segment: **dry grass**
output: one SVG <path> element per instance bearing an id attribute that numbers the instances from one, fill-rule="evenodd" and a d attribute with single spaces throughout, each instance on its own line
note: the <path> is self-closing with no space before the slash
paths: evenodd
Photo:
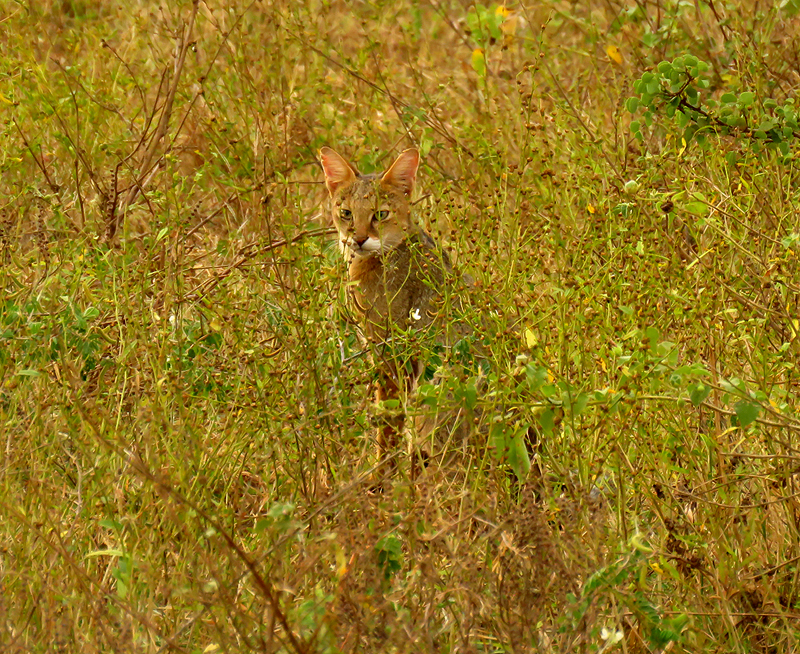
<path id="1" fill-rule="evenodd" d="M 458 1 L 150 3 L 65 0 L 0 6 L 1 151 L 0 295 L 0 645 L 7 652 L 740 652 L 789 652 L 798 650 L 800 528 L 798 524 L 798 200 L 796 167 L 770 152 L 755 156 L 744 138 L 712 137 L 708 148 L 682 142 L 673 122 L 660 115 L 641 143 L 632 139 L 624 105 L 641 73 L 685 51 L 711 63 L 709 97 L 751 89 L 759 99 L 751 112 L 768 112 L 763 100 L 793 98 L 799 82 L 797 3 L 750 2 L 740 11 L 711 3 L 549 2 L 507 5 L 510 13 Z M 402 148 L 415 144 L 425 155 L 416 214 L 475 281 L 458 316 L 476 329 L 428 392 L 429 404 L 405 397 L 405 411 L 466 409 L 475 422 L 467 440 L 451 443 L 451 457 L 413 477 L 404 454 L 383 493 L 375 491 L 374 423 L 387 408 L 371 406 L 368 388 L 374 376 L 342 297 L 343 265 L 329 234 L 316 150 L 327 143 L 368 171 L 382 168 Z"/>

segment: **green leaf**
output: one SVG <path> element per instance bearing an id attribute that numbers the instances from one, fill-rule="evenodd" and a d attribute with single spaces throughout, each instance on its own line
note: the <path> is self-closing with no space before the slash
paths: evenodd
<path id="1" fill-rule="evenodd" d="M 125 554 L 122 550 L 114 548 L 108 548 L 104 549 L 98 550 L 93 550 L 89 552 L 85 555 L 85 558 L 90 558 L 104 556 L 114 557 L 115 558 L 121 557 Z"/>
<path id="2" fill-rule="evenodd" d="M 40 371 L 33 369 L 23 369 L 17 373 L 17 375 L 27 377 L 37 377 L 40 375 Z"/>
<path id="3" fill-rule="evenodd" d="M 379 563 L 384 571 L 384 576 L 388 579 L 391 575 L 400 571 L 402 567 L 403 556 L 402 553 L 402 544 L 399 538 L 393 534 L 389 534 L 376 543 L 375 548 Z"/>
<path id="4" fill-rule="evenodd" d="M 630 114 L 635 113 L 638 108 L 639 104 L 639 99 L 636 97 L 632 97 L 627 100 L 626 104 L 626 108 Z"/>
<path id="5" fill-rule="evenodd" d="M 738 101 L 741 106 L 745 107 L 749 106 L 753 104 L 755 100 L 755 94 L 752 92 L 744 92 L 739 95 Z"/>
<path id="6" fill-rule="evenodd" d="M 503 36 L 503 32 L 501 31 L 500 26 L 505 20 L 503 15 L 493 12 L 487 15 L 487 25 L 489 30 L 490 36 L 496 40 L 502 40 Z"/>
<path id="7" fill-rule="evenodd" d="M 761 408 L 758 404 L 744 400 L 742 400 L 735 405 L 735 411 L 738 422 L 741 427 L 746 427 L 755 421 L 758 417 Z"/>
<path id="8" fill-rule="evenodd" d="M 570 396 L 565 392 L 563 397 L 564 401 L 564 404 L 571 409 L 572 415 L 573 417 L 577 417 L 582 414 L 588 404 L 590 397 L 587 393 L 581 392 L 575 397 L 570 398 Z"/>
<path id="9" fill-rule="evenodd" d="M 538 421 L 545 435 L 552 436 L 554 432 L 555 420 L 555 415 L 553 409 L 546 409 L 538 415 Z"/>
<path id="10" fill-rule="evenodd" d="M 652 326 L 648 326 L 645 330 L 645 336 L 648 341 L 650 345 L 651 350 L 655 351 L 655 347 L 658 343 L 660 336 L 660 331 L 656 327 Z"/>
<path id="11" fill-rule="evenodd" d="M 481 48 L 476 48 L 473 52 L 471 58 L 471 64 L 473 68 L 479 77 L 483 78 L 486 74 L 486 65 L 484 53 Z"/>
<path id="12" fill-rule="evenodd" d="M 474 10 L 475 9 L 470 9 L 466 16 L 466 22 L 470 32 L 474 34 L 480 38 L 482 38 L 481 23 L 481 19 Z"/>
<path id="13" fill-rule="evenodd" d="M 635 549 L 645 554 L 649 554 L 653 552 L 653 550 L 645 541 L 641 534 L 637 532 L 631 536 L 629 540 L 629 544 Z"/>
<path id="14" fill-rule="evenodd" d="M 474 409 L 477 403 L 477 391 L 475 379 L 471 379 L 466 385 L 464 392 L 464 403 L 467 409 L 472 410 Z"/>
<path id="15" fill-rule="evenodd" d="M 512 438 L 508 448 L 507 457 L 508 462 L 518 480 L 522 483 L 526 478 L 531 468 L 531 464 L 526 442 L 524 436 L 524 430 L 516 433 Z"/>
<path id="16" fill-rule="evenodd" d="M 532 364 L 527 364 L 525 370 L 527 382 L 529 387 L 532 391 L 536 391 L 542 387 L 548 380 L 548 372 L 546 367 L 540 366 L 535 366 Z"/>
<path id="17" fill-rule="evenodd" d="M 707 203 L 699 201 L 692 201 L 694 202 L 689 202 L 684 205 L 685 211 L 694 215 L 702 217 L 708 215 L 709 211 L 709 207 Z"/>
<path id="18" fill-rule="evenodd" d="M 696 407 L 703 403 L 709 395 L 712 389 L 701 382 L 689 385 L 689 397 L 692 404 Z"/>
<path id="19" fill-rule="evenodd" d="M 502 422 L 495 422 L 491 427 L 489 435 L 490 447 L 494 450 L 497 460 L 503 460 L 505 456 L 505 452 L 507 445 L 507 434 L 508 426 Z"/>

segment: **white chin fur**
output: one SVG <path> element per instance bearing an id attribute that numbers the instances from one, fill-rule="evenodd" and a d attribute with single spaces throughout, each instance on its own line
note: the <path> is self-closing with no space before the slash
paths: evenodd
<path id="1" fill-rule="evenodd" d="M 347 248 L 353 253 L 359 256 L 370 256 L 381 253 L 383 249 L 381 241 L 373 238 L 369 238 L 360 247 L 352 240 L 348 241 Z"/>

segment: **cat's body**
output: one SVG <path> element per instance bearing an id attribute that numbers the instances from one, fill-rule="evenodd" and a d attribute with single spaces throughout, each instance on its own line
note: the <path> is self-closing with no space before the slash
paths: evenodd
<path id="1" fill-rule="evenodd" d="M 420 232 L 407 236 L 405 241 L 382 256 L 362 257 L 355 256 L 350 260 L 349 279 L 355 284 L 350 290 L 353 304 L 363 318 L 365 334 L 371 341 L 384 340 L 392 330 L 421 329 L 429 326 L 437 316 L 438 292 L 444 280 L 445 260 L 437 261 L 438 255 L 433 242 L 427 234 Z"/>

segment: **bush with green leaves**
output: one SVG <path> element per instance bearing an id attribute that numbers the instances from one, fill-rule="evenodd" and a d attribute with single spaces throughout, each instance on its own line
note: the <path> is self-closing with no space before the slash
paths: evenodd
<path id="1" fill-rule="evenodd" d="M 684 146 L 694 141 L 704 147 L 709 137 L 733 137 L 749 147 L 753 153 L 777 149 L 785 163 L 791 160 L 791 147 L 798 135 L 798 115 L 793 98 L 787 98 L 782 105 L 772 98 L 760 99 L 754 91 L 735 92 L 721 88 L 712 76 L 709 64 L 692 55 L 681 55 L 670 61 L 661 61 L 654 70 L 645 72 L 634 84 L 635 95 L 627 100 L 626 107 L 631 114 L 642 111 L 644 124 L 639 120 L 631 121 L 631 130 L 639 141 L 644 141 L 643 127 L 653 127 L 658 116 L 663 115 L 674 122 Z"/>

